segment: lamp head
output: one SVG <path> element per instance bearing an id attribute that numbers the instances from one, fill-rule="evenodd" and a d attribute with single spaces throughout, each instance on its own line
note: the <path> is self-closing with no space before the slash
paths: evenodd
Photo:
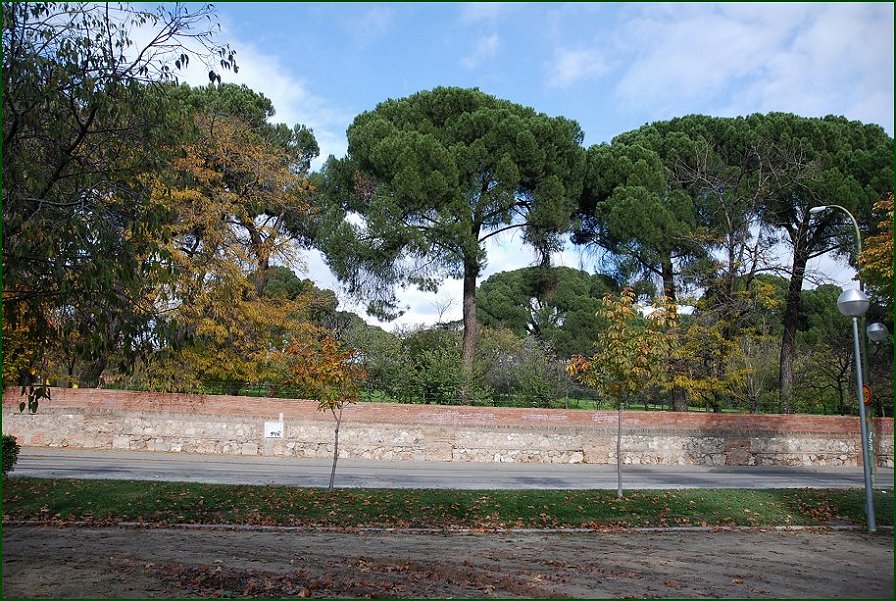
<path id="1" fill-rule="evenodd" d="M 824 211 L 828 210 L 829 207 L 825 205 L 821 205 L 823 206 L 819 206 L 813 207 L 809 209 L 809 213 L 814 215 L 817 214 L 824 212 Z"/>
<path id="2" fill-rule="evenodd" d="M 886 339 L 889 333 L 887 327 L 883 323 L 875 322 L 867 326 L 866 331 L 867 334 L 870 339 L 875 342 L 880 342 Z"/>
<path id="3" fill-rule="evenodd" d="M 861 317 L 868 309 L 870 305 L 869 299 L 863 291 L 856 289 L 847 289 L 842 292 L 837 300 L 838 310 L 844 315 L 850 317 Z"/>

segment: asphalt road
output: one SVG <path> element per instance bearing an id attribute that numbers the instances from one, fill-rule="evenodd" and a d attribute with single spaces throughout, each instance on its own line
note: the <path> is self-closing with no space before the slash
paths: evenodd
<path id="1" fill-rule="evenodd" d="M 327 487 L 332 461 L 283 457 L 199 455 L 172 453 L 37 448 L 27 447 L 21 449 L 12 477 L 123 479 L 241 484 L 279 484 L 308 487 Z M 616 489 L 616 465 L 492 463 L 396 462 L 350 460 L 342 459 L 337 464 L 336 487 L 491 489 Z M 777 467 L 635 466 L 623 465 L 623 486 L 630 489 L 717 488 L 835 488 L 864 487 L 862 468 L 828 467 Z M 877 469 L 875 487 L 893 489 L 894 469 Z"/>

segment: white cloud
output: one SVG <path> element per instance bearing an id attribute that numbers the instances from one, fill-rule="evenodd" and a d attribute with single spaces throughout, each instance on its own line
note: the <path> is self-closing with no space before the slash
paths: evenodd
<path id="1" fill-rule="evenodd" d="M 476 67 L 495 56 L 500 46 L 500 37 L 494 33 L 478 40 L 472 52 L 462 59 L 461 64 L 466 68 L 471 69 Z"/>
<path id="2" fill-rule="evenodd" d="M 567 88 L 581 81 L 601 77 L 610 71 L 610 66 L 604 58 L 598 51 L 591 49 L 574 50 L 566 49 L 559 49 L 555 53 L 553 58 L 547 67 L 548 74 L 548 85 L 553 88 Z"/>
<path id="3" fill-rule="evenodd" d="M 811 116 L 821 116 L 832 113 L 845 115 L 850 118 L 879 124 L 893 134 L 893 82 L 894 60 L 893 31 L 893 4 L 872 6 L 864 5 L 834 5 L 821 7 L 794 36 L 791 44 L 781 49 L 769 63 L 766 76 L 747 85 L 747 93 L 759 106 L 759 111 L 784 110 Z"/>
<path id="4" fill-rule="evenodd" d="M 221 76 L 224 80 L 247 85 L 251 89 L 262 93 L 272 101 L 276 111 L 272 121 L 285 123 L 289 125 L 302 124 L 312 128 L 320 148 L 320 157 L 312 164 L 313 168 L 319 168 L 329 155 L 343 156 L 346 151 L 345 128 L 354 116 L 333 103 L 310 92 L 304 81 L 292 75 L 289 70 L 279 59 L 260 52 L 250 45 L 236 42 L 237 58 L 240 68 L 238 73 Z"/>
<path id="5" fill-rule="evenodd" d="M 629 66 L 618 82 L 615 93 L 621 105 L 636 109 L 660 107 L 683 112 L 677 107 L 707 102 L 724 95 L 732 82 L 749 74 L 759 75 L 787 34 L 787 28 L 771 26 L 749 17 L 739 19 L 707 11 L 697 14 L 679 13 L 641 16 L 626 24 L 622 29 L 630 33 Z"/>
<path id="6" fill-rule="evenodd" d="M 276 112 L 271 121 L 288 125 L 303 124 L 312 129 L 320 148 L 320 156 L 312 164 L 313 169 L 319 168 L 330 154 L 340 157 L 348 150 L 344 131 L 353 118 L 354 114 L 329 101 L 310 92 L 305 82 L 277 57 L 262 52 L 252 44 L 240 41 L 236 31 L 232 31 L 227 21 L 222 21 L 218 39 L 227 39 L 236 53 L 237 72 L 223 70 L 216 64 L 211 65 L 221 77 L 222 82 L 243 84 L 271 100 Z M 177 73 L 179 81 L 195 86 L 204 86 L 209 84 L 208 72 L 210 67 L 197 58 L 206 52 L 197 48 L 187 68 Z M 154 29 L 148 25 L 134 30 L 130 33 L 138 49 L 151 41 Z"/>
<path id="7" fill-rule="evenodd" d="M 792 112 L 808 116 L 843 114 L 850 118 L 879 123 L 889 131 L 893 131 L 893 4 L 801 4 L 767 5 L 738 4 L 704 5 L 641 6 L 624 21 L 615 40 L 620 53 L 613 62 L 627 65 L 614 90 L 618 104 L 632 112 L 646 114 L 649 121 L 696 111 L 730 115 L 775 111 Z M 881 79 L 885 82 L 886 93 L 881 93 Z"/>

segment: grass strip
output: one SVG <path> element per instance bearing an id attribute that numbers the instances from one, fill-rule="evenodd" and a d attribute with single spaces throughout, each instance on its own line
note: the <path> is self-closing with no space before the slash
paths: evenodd
<path id="1" fill-rule="evenodd" d="M 835 523 L 865 525 L 863 489 L 697 489 L 630 491 L 620 500 L 612 490 L 523 490 L 337 489 L 330 494 L 324 489 L 283 486 L 242 486 L 193 483 L 114 480 L 43 479 L 16 477 L 4 480 L 2 491 L 3 520 L 35 520 L 49 522 L 86 522 L 99 525 L 128 521 L 158 524 L 238 524 L 323 527 L 463 528 L 472 529 L 513 528 L 590 528 L 692 526 L 751 526 L 828 525 Z M 893 525 L 893 491 L 875 491 L 876 517 L 879 525 Z"/>

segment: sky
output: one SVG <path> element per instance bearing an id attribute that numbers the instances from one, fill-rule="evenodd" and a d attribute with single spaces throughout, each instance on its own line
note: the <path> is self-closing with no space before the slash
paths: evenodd
<path id="1" fill-rule="evenodd" d="M 609 142 L 615 136 L 648 123 L 690 114 L 733 116 L 782 111 L 815 118 L 831 114 L 880 125 L 892 137 L 894 121 L 894 3 L 386 3 L 231 3 L 215 5 L 221 28 L 219 39 L 237 50 L 238 73 L 222 73 L 223 81 L 243 83 L 271 99 L 277 112 L 272 121 L 306 125 L 313 129 L 322 154 L 312 167 L 317 170 L 329 155 L 340 157 L 346 153 L 346 129 L 357 115 L 390 98 L 400 98 L 439 86 L 472 87 L 547 114 L 577 120 L 584 132 L 584 146 Z M 461 282 L 448 279 L 436 295 L 408 289 L 399 293 L 407 314 L 384 327 L 420 325 L 461 318 Z M 488 246 L 488 265 L 480 281 L 491 274 L 530 265 L 536 257 L 509 233 Z M 847 287 L 854 274 L 847 264 L 829 258 L 815 259 L 809 266 L 819 277 Z M 323 287 L 340 290 L 319 254 L 307 254 L 304 275 Z M 555 258 L 555 263 L 595 271 L 595 258 L 569 247 Z M 342 309 L 364 311 L 340 293 Z M 197 70 L 194 75 L 198 84 L 208 82 Z"/>

